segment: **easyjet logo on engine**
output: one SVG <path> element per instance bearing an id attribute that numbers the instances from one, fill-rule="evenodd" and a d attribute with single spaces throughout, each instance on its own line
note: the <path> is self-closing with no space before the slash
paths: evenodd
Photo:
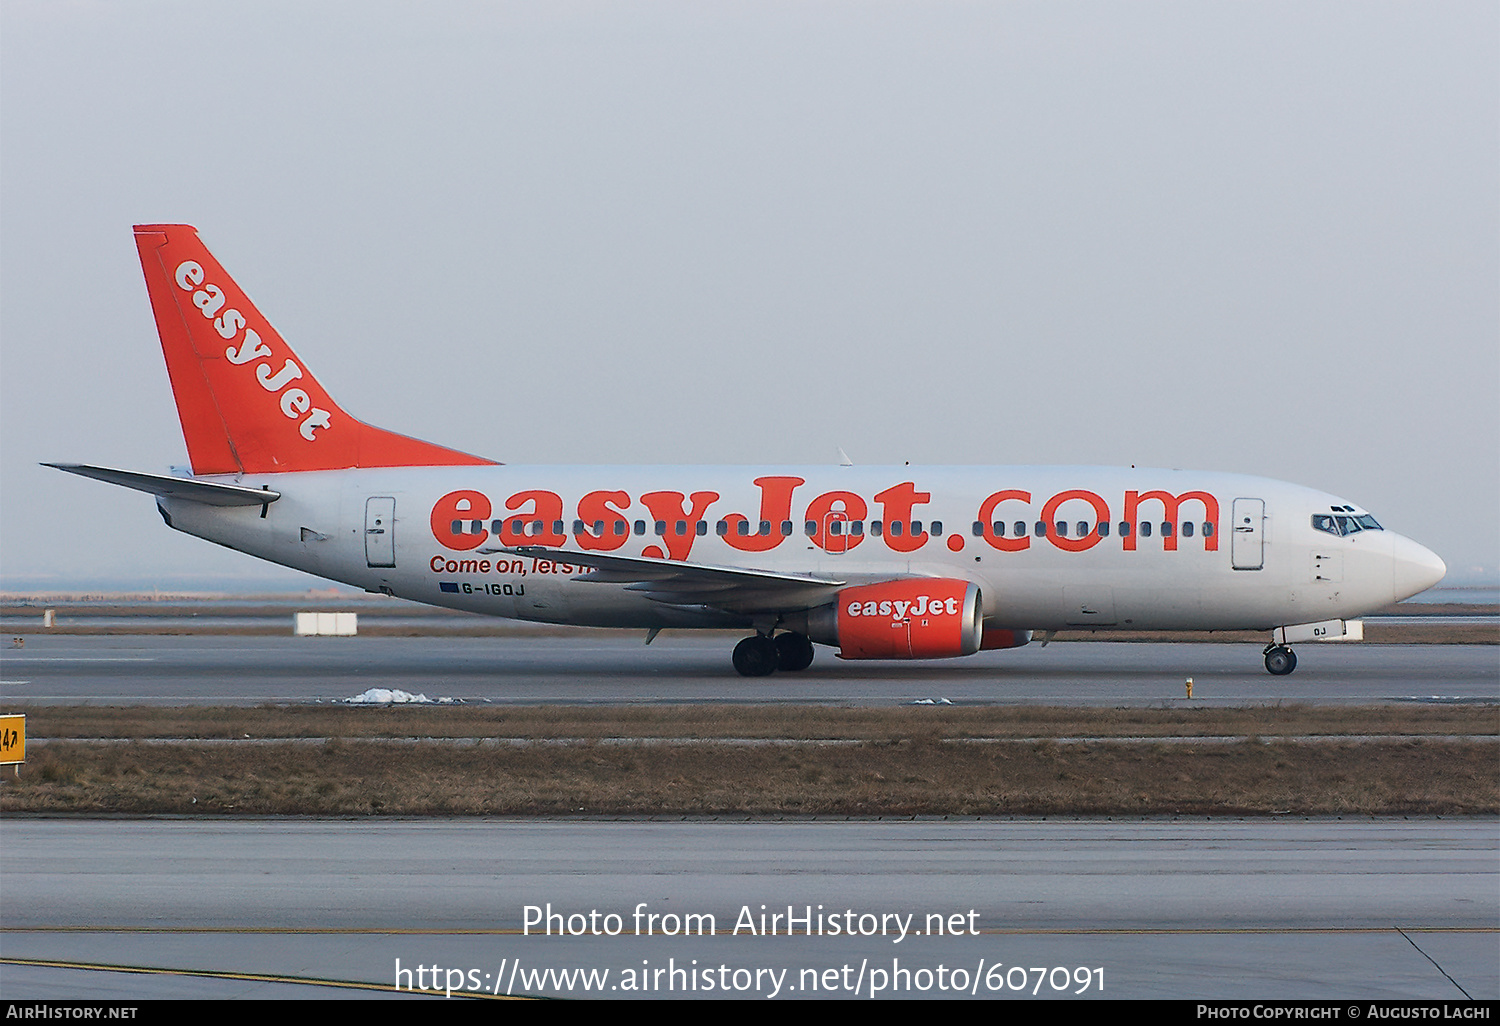
<path id="1" fill-rule="evenodd" d="M 308 391 L 290 385 L 305 374 L 294 360 L 287 358 L 279 369 L 275 367 L 270 346 L 263 341 L 259 333 L 248 325 L 245 316 L 235 307 L 226 308 L 228 300 L 221 286 L 205 282 L 204 268 L 195 261 L 185 260 L 175 268 L 174 281 L 182 291 L 191 293 L 191 303 L 213 327 L 221 338 L 232 343 L 240 337 L 240 344 L 227 347 L 224 354 L 231 364 L 241 366 L 263 359 L 254 369 L 256 380 L 266 392 L 277 395 L 280 410 L 288 419 L 299 420 L 298 431 L 305 440 L 316 441 L 316 430 L 331 426 L 331 414 L 327 410 L 314 406 Z"/>
<path id="2" fill-rule="evenodd" d="M 907 619 L 908 614 L 914 617 L 958 614 L 959 598 L 933 599 L 924 594 L 916 596 L 915 600 L 851 601 L 845 611 L 849 617 L 887 616 L 895 623 Z"/>

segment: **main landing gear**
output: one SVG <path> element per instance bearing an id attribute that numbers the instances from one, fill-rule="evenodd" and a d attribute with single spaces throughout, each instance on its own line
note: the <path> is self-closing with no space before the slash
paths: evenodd
<path id="1" fill-rule="evenodd" d="M 1290 674 L 1295 670 L 1297 663 L 1296 655 L 1288 646 L 1271 644 L 1264 650 L 1264 660 L 1267 671 L 1273 675 L 1282 676 Z"/>
<path id="2" fill-rule="evenodd" d="M 752 677 L 766 676 L 777 670 L 798 671 L 805 669 L 812 663 L 814 656 L 813 643 L 805 636 L 795 632 L 786 632 L 775 636 L 760 633 L 739 642 L 734 649 L 732 660 L 736 671 L 743 676 Z"/>

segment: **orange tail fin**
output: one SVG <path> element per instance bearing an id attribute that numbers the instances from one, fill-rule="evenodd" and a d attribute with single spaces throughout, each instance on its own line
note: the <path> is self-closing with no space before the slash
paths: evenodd
<path id="1" fill-rule="evenodd" d="M 343 412 L 202 243 L 193 227 L 180 225 L 142 225 L 134 232 L 194 475 L 202 475 L 406 466 L 487 465 L 495 462 L 366 425 Z"/>

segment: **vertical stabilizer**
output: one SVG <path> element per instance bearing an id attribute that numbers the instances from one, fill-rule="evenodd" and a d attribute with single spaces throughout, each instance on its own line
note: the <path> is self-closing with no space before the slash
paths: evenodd
<path id="1" fill-rule="evenodd" d="M 201 242 L 195 228 L 184 225 L 142 225 L 134 232 L 194 475 L 323 470 L 363 467 L 486 465 L 495 462 L 363 424 L 343 411 Z"/>

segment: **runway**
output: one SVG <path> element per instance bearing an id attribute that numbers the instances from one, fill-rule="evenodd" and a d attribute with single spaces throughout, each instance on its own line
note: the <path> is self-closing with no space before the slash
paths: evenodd
<path id="1" fill-rule="evenodd" d="M 727 636 L 665 633 L 647 648 L 639 636 L 470 638 L 390 637 L 321 638 L 194 636 L 29 636 L 23 648 L 0 649 L 0 700 L 8 704 L 243 704 L 338 701 L 376 686 L 477 703 L 669 703 L 682 702 L 892 704 L 928 699 L 970 704 L 1154 705 L 1184 700 L 1186 678 L 1193 678 L 1196 704 L 1237 706 L 1284 702 L 1355 704 L 1421 701 L 1500 702 L 1500 662 L 1495 645 L 1379 645 L 1329 643 L 1298 646 L 1299 669 L 1287 678 L 1265 673 L 1258 645 L 1072 642 L 977 654 L 965 659 L 895 663 L 844 662 L 823 649 L 809 670 L 747 681 L 731 670 Z"/>
<path id="2" fill-rule="evenodd" d="M 396 983 L 396 968 L 437 967 L 460 991 L 588 997 L 915 997 L 1464 999 L 1500 997 L 1500 843 L 1493 821 L 1057 821 L 971 822 L 147 821 L 21 820 L 3 823 L 5 885 L 0 894 L 0 986 L 9 998 L 251 997 L 377 994 Z M 154 974 L 16 964 L 17 959 L 156 969 Z M 522 933 L 548 907 L 556 916 L 552 936 Z M 637 935 L 638 913 L 658 915 L 652 935 Z M 767 933 L 761 912 L 784 914 Z"/>

